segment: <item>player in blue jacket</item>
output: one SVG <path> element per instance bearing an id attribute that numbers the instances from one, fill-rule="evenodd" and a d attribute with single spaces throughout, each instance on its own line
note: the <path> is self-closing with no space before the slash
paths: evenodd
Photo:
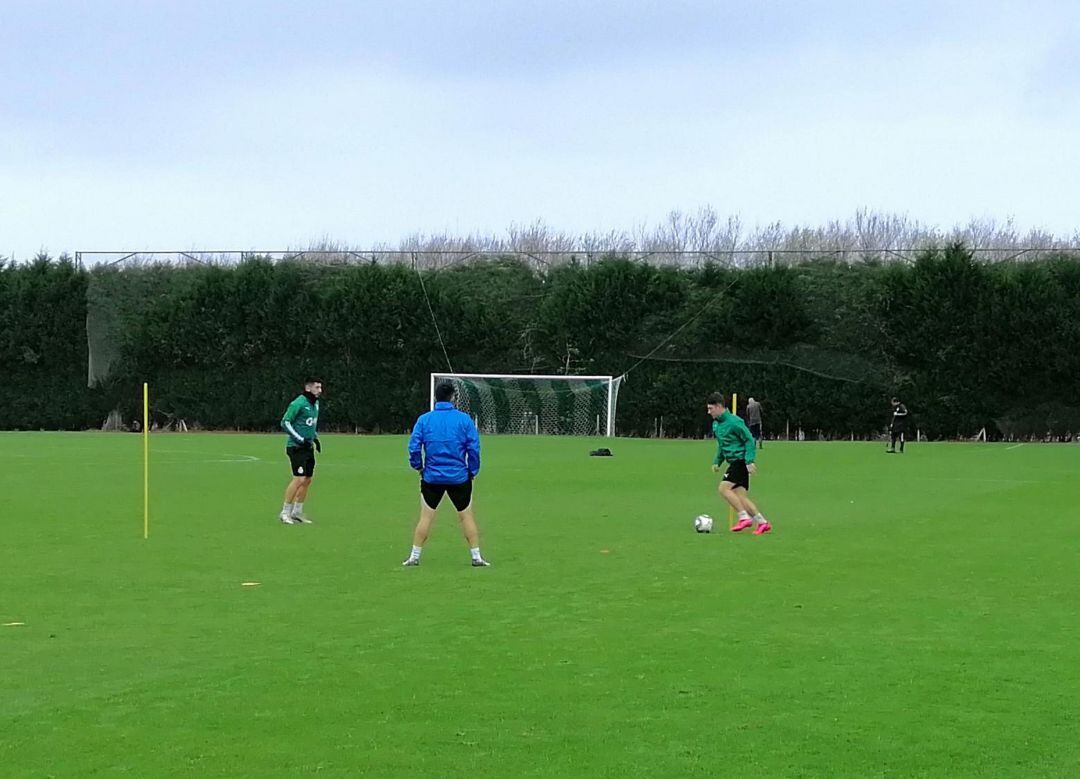
<path id="1" fill-rule="evenodd" d="M 421 474 L 420 492 L 421 496 L 420 517 L 414 532 L 412 551 L 403 566 L 419 566 L 423 545 L 427 539 L 436 516 L 436 510 L 444 495 L 448 495 L 458 513 L 463 534 L 469 546 L 473 567 L 485 567 L 490 564 L 480 554 L 479 534 L 472 508 L 473 480 L 480 471 L 480 444 L 478 431 L 472 419 L 466 414 L 456 409 L 453 403 L 455 389 L 451 383 L 441 383 L 435 389 L 435 408 L 417 418 L 409 443 L 409 465 Z"/>

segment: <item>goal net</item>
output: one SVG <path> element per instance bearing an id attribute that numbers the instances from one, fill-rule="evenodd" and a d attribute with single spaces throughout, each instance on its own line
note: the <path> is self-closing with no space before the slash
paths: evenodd
<path id="1" fill-rule="evenodd" d="M 431 403 L 434 408 L 436 385 L 446 382 L 453 384 L 456 390 L 456 407 L 474 418 L 481 433 L 592 436 L 614 436 L 617 399 L 621 379 L 608 376 L 562 376 L 459 374 L 432 373 L 431 378 Z"/>

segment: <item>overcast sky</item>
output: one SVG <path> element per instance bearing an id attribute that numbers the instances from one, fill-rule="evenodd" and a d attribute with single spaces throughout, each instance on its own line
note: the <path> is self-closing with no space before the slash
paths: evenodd
<path id="1" fill-rule="evenodd" d="M 943 227 L 988 215 L 1070 236 L 1080 225 L 1080 5 L 1074 1 L 975 2 L 849 2 L 549 1 L 367 2 L 151 2 L 3 0 L 0 4 L 0 254 L 123 249 L 273 249 L 305 246 L 322 237 L 364 247 L 419 232 L 504 232 L 509 225 L 542 219 L 554 228 L 574 232 L 609 231 L 658 221 L 673 208 L 693 210 L 706 203 L 745 222 L 816 225 L 864 207 L 903 214 Z"/>

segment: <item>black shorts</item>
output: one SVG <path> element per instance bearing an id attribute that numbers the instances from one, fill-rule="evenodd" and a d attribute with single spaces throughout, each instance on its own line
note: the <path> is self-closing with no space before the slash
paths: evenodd
<path id="1" fill-rule="evenodd" d="M 731 483 L 736 487 L 741 487 L 749 491 L 750 475 L 746 463 L 742 461 L 729 462 L 727 470 L 724 475 L 722 481 Z"/>
<path id="2" fill-rule="evenodd" d="M 313 475 L 316 465 L 314 448 L 308 444 L 307 446 L 287 447 L 286 452 L 290 462 L 292 473 L 294 477 L 310 477 Z"/>
<path id="3" fill-rule="evenodd" d="M 754 438 L 758 439 L 762 438 L 762 423 L 753 423 L 748 426 L 751 433 Z"/>
<path id="4" fill-rule="evenodd" d="M 472 480 L 459 484 L 452 485 L 444 484 L 431 484 L 421 480 L 421 496 L 427 506 L 432 509 L 436 509 L 440 503 L 444 495 L 448 495 L 457 511 L 464 511 L 471 505 L 472 497 Z"/>

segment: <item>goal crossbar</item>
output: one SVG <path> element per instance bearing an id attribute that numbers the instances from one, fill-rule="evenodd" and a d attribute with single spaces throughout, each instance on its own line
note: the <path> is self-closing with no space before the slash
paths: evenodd
<path id="1" fill-rule="evenodd" d="M 615 377 L 608 375 L 551 375 L 529 374 L 489 374 L 467 373 L 432 373 L 431 377 L 460 378 L 507 379 L 564 380 L 568 381 L 579 380 L 597 380 L 612 381 Z"/>

